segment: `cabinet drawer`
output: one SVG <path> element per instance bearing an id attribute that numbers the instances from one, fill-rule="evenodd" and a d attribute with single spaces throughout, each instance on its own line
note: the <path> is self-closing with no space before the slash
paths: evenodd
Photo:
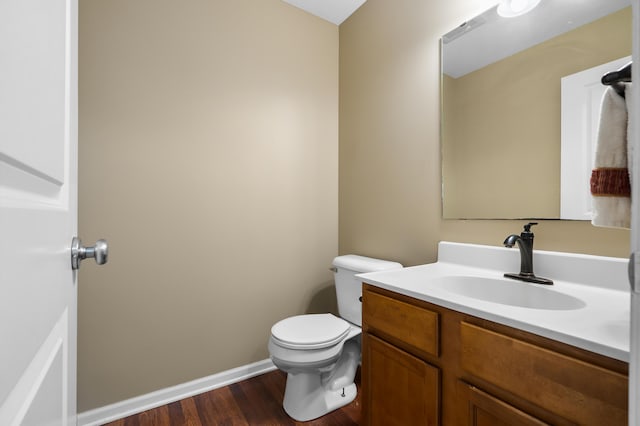
<path id="1" fill-rule="evenodd" d="M 363 322 L 370 329 L 376 330 L 401 341 L 421 351 L 435 356 L 439 356 L 439 318 L 438 313 L 407 303 L 366 290 L 363 293 Z"/>
<path id="2" fill-rule="evenodd" d="M 461 322 L 461 367 L 469 373 L 567 419 L 583 425 L 627 425 L 627 392 L 628 380 L 626 376 L 538 346 L 464 322 Z"/>

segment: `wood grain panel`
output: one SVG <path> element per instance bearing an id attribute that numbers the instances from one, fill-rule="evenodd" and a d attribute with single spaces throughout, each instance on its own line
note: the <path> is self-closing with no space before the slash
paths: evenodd
<path id="1" fill-rule="evenodd" d="M 628 380 L 626 376 L 501 334 L 462 321 L 460 328 L 461 336 L 461 367 L 469 373 L 565 418 L 583 425 L 625 425 L 627 421 L 627 392 Z"/>
<path id="2" fill-rule="evenodd" d="M 363 323 L 367 325 L 368 330 L 372 329 L 381 332 L 387 337 L 391 337 L 433 356 L 439 356 L 439 317 L 438 313 L 372 292 L 365 289 L 363 293 Z"/>
<path id="3" fill-rule="evenodd" d="M 459 392 L 464 395 L 464 399 L 468 402 L 468 425 L 473 426 L 548 426 L 548 424 L 504 402 L 473 386 L 463 382 L 459 382 Z"/>
<path id="4" fill-rule="evenodd" d="M 363 386 L 366 390 L 363 396 L 367 408 L 363 424 L 374 426 L 439 425 L 440 409 L 440 373 L 439 369 L 369 334 L 364 334 L 363 339 Z"/>

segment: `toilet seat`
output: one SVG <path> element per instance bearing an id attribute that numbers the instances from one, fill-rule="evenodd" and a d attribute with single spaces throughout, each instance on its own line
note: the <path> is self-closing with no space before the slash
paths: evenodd
<path id="1" fill-rule="evenodd" d="M 287 318 L 278 322 L 272 327 L 271 332 L 274 342 L 280 346 L 288 349 L 307 350 L 321 349 L 336 345 L 346 337 L 351 329 L 350 324 L 346 321 L 326 312 L 325 314 L 313 314 L 301 315 Z"/>

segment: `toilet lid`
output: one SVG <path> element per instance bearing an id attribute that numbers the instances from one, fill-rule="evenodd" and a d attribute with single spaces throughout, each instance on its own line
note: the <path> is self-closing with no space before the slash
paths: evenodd
<path id="1" fill-rule="evenodd" d="M 275 324 L 270 331 L 272 335 L 280 346 L 292 349 L 319 349 L 335 345 L 343 339 L 348 334 L 350 327 L 348 322 L 331 314 L 312 314 L 296 316 L 284 319 Z"/>

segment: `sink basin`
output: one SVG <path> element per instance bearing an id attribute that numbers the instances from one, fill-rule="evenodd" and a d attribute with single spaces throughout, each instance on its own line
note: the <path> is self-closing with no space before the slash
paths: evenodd
<path id="1" fill-rule="evenodd" d="M 575 310 L 587 306 L 583 301 L 573 296 L 557 292 L 546 287 L 540 287 L 534 284 L 502 279 L 466 276 L 449 276 L 429 280 L 429 286 L 467 297 L 499 304 L 535 309 L 558 310 Z"/>

